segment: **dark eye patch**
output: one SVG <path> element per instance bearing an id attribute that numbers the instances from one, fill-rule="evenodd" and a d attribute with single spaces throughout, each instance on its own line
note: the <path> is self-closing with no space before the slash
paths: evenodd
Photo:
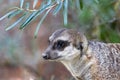
<path id="1" fill-rule="evenodd" d="M 68 46 L 70 43 L 71 42 L 60 40 L 58 40 L 58 41 L 54 43 L 53 48 L 54 49 L 60 50 L 60 51 L 64 50 L 64 48 Z"/>

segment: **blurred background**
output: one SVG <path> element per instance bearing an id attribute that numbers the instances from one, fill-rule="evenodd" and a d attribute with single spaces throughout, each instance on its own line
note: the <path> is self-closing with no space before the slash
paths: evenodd
<path id="1" fill-rule="evenodd" d="M 40 80 L 74 80 L 74 79 L 64 66 L 60 63 L 54 62 L 48 62 L 43 60 L 41 56 L 48 44 L 48 37 L 56 30 L 64 27 L 69 28 L 76 29 L 82 32 L 86 35 L 89 40 L 94 40 L 108 42 L 115 43 L 119 43 L 120 41 L 120 0 L 80 0 L 80 8 L 75 6 L 77 5 L 76 1 L 72 1 L 69 5 L 68 12 L 68 25 L 66 26 L 63 25 L 63 21 L 62 10 L 55 16 L 54 16 L 50 13 L 42 24 L 39 31 L 38 36 L 35 40 L 34 36 L 34 32 L 39 21 L 39 19 L 37 19 L 29 24 L 25 29 L 21 30 L 19 30 L 19 26 L 12 29 L 8 31 L 5 31 L 5 28 L 10 24 L 18 19 L 19 16 L 15 16 L 17 17 L 11 19 L 5 18 L 4 20 L 0 21 L 0 80 L 33 80 L 31 79 Z M 18 0 L 0 0 L 0 17 L 7 13 L 9 9 L 15 6 L 19 6 L 20 1 Z M 39 0 L 36 6 L 40 6 L 43 0 Z M 25 1 L 30 3 L 31 5 L 33 4 L 33 0 L 25 0 Z"/>

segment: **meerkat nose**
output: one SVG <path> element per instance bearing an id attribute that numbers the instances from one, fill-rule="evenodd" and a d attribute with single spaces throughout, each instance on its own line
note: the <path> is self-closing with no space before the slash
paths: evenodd
<path id="1" fill-rule="evenodd" d="M 42 57 L 47 60 L 48 59 L 50 59 L 49 55 L 44 53 L 43 52 Z"/>

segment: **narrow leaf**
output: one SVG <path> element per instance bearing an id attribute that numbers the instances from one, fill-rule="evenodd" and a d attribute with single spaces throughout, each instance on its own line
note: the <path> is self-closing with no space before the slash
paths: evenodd
<path id="1" fill-rule="evenodd" d="M 76 0 L 76 5 L 78 10 L 80 11 L 80 0 Z"/>
<path id="2" fill-rule="evenodd" d="M 17 21 L 7 28 L 6 27 L 6 31 L 7 31 L 13 28 L 21 21 L 22 21 L 25 16 L 24 14 L 22 17 L 17 20 Z"/>
<path id="3" fill-rule="evenodd" d="M 11 18 L 21 13 L 23 11 L 21 10 L 17 10 L 15 11 L 9 15 L 8 14 L 8 18 Z"/>
<path id="4" fill-rule="evenodd" d="M 51 4 L 52 1 L 50 0 L 48 0 L 47 5 Z"/>
<path id="5" fill-rule="evenodd" d="M 20 0 L 20 8 L 22 8 L 24 3 L 24 0 Z"/>
<path id="6" fill-rule="evenodd" d="M 61 1 L 62 0 L 56 0 L 56 1 L 58 5 Z"/>
<path id="7" fill-rule="evenodd" d="M 20 29 L 26 28 L 24 27 L 29 24 L 32 20 L 36 19 L 36 17 L 40 15 L 40 14 L 46 10 L 46 8 L 50 6 L 51 5 L 46 5 L 45 7 L 39 10 L 32 13 L 25 21 L 20 27 Z"/>
<path id="8" fill-rule="evenodd" d="M 38 24 L 36 30 L 34 34 L 35 38 L 36 38 L 39 31 L 41 25 L 44 20 L 50 11 L 52 9 L 49 9 L 44 15 Z"/>
<path id="9" fill-rule="evenodd" d="M 13 10 L 9 12 L 0 18 L 0 21 L 9 16 L 9 15 L 14 13 L 16 11 L 14 10 Z"/>
<path id="10" fill-rule="evenodd" d="M 83 1 L 82 0 L 78 1 L 80 2 L 79 5 L 80 3 L 80 8 L 83 9 Z"/>
<path id="11" fill-rule="evenodd" d="M 38 0 L 34 0 L 33 6 L 33 10 L 35 8 L 38 2 Z"/>
<path id="12" fill-rule="evenodd" d="M 54 8 L 53 15 L 55 15 L 59 12 L 62 7 L 63 2 L 61 1 L 55 9 Z"/>
<path id="13" fill-rule="evenodd" d="M 26 25 L 30 23 L 32 19 L 36 16 L 37 12 L 33 12 L 28 18 L 29 19 L 26 19 L 24 23 L 20 26 L 20 29 L 23 29 Z"/>
<path id="14" fill-rule="evenodd" d="M 64 3 L 64 8 L 63 12 L 64 22 L 65 27 L 67 24 L 68 16 L 67 18 L 68 12 L 68 0 L 65 0 Z"/>
<path id="15" fill-rule="evenodd" d="M 30 6 L 29 2 L 27 2 L 26 5 L 26 9 L 29 10 Z"/>

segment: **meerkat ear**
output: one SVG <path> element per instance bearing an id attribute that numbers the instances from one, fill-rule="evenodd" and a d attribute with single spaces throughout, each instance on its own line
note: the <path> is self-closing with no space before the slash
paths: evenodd
<path id="1" fill-rule="evenodd" d="M 83 49 L 83 42 L 79 42 L 78 44 L 77 42 L 77 49 L 82 51 Z"/>
<path id="2" fill-rule="evenodd" d="M 84 50 L 83 42 L 79 42 L 78 44 L 77 42 L 77 49 L 81 51 L 80 56 L 84 55 L 83 54 L 83 48 Z"/>
<path id="3" fill-rule="evenodd" d="M 78 32 L 79 37 L 77 43 L 77 49 L 81 50 L 82 52 L 86 52 L 86 51 L 88 47 L 88 42 L 86 36 L 83 34 Z"/>

